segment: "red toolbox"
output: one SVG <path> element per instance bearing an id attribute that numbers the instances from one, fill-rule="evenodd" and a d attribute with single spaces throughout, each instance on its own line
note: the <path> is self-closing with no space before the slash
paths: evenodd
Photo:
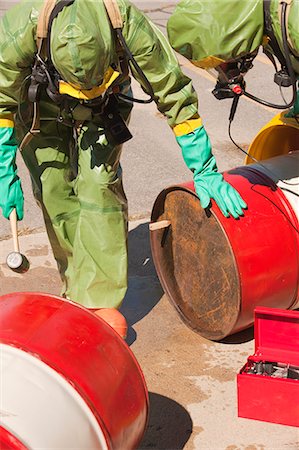
<path id="1" fill-rule="evenodd" d="M 246 363 L 237 376 L 238 400 L 238 416 L 252 419 L 299 427 L 299 312 L 263 307 L 256 307 L 254 313 L 255 319 L 254 323 L 255 353 L 249 357 Z"/>

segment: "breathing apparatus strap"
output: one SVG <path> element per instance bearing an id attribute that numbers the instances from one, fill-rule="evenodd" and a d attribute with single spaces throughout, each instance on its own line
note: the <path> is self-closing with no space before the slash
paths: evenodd
<path id="1" fill-rule="evenodd" d="M 123 28 L 123 22 L 119 7 L 116 1 L 117 0 L 103 0 L 105 7 L 114 30 Z"/>
<path id="2" fill-rule="evenodd" d="M 279 60 L 280 64 L 283 68 L 287 68 L 286 58 L 282 51 L 276 38 L 274 32 L 272 25 L 272 21 L 270 8 L 271 0 L 263 0 L 264 14 L 264 28 L 266 32 L 267 37 L 270 39 L 269 44 L 278 60 Z M 293 0 L 284 0 L 283 2 L 279 2 L 278 9 L 278 15 L 280 23 L 282 29 L 282 24 L 281 20 L 282 16 L 281 12 L 282 8 L 282 4 L 285 3 L 286 5 L 286 24 L 288 23 L 288 19 L 290 11 L 290 7 Z M 295 59 L 299 60 L 299 57 L 295 55 L 293 49 L 290 38 L 290 37 L 287 25 L 286 27 L 288 46 L 289 50 Z M 266 52 L 264 53 L 268 56 Z"/>
<path id="3" fill-rule="evenodd" d="M 38 48 L 40 47 L 41 43 L 42 40 L 47 38 L 48 34 L 48 26 L 51 13 L 54 8 L 56 4 L 56 0 L 45 0 L 45 2 L 43 6 L 39 15 L 37 29 L 37 44 Z"/>
<path id="4" fill-rule="evenodd" d="M 286 8 L 286 24 L 288 24 L 289 17 L 291 4 L 292 4 L 293 0 L 285 0 L 278 3 L 278 15 L 280 23 L 281 29 L 282 27 L 282 6 L 284 2 L 287 5 Z M 299 57 L 298 52 L 296 56 L 294 49 L 293 44 L 292 44 L 289 31 L 288 26 L 286 26 L 286 30 L 288 47 L 293 57 L 297 60 L 299 60 Z"/>
<path id="5" fill-rule="evenodd" d="M 39 106 L 37 102 L 36 101 L 33 105 L 33 117 L 32 124 L 29 131 L 28 132 L 24 137 L 20 145 L 19 146 L 19 150 L 21 151 L 30 143 L 33 138 L 34 137 L 40 133 L 40 121 Z"/>
<path id="6" fill-rule="evenodd" d="M 121 71 L 124 76 L 128 76 L 129 72 L 129 68 L 126 57 L 125 58 L 126 53 L 120 40 L 118 37 L 118 32 L 121 32 L 123 25 L 123 20 L 120 11 L 119 7 L 116 0 L 103 0 L 104 5 L 111 24 L 116 36 L 116 51 L 119 62 L 119 64 Z"/>
<path id="7" fill-rule="evenodd" d="M 105 7 L 113 29 L 114 29 L 117 38 L 116 45 L 116 52 L 118 56 L 122 72 L 125 76 L 129 74 L 129 67 L 128 60 L 136 70 L 144 84 L 143 88 L 150 98 L 148 100 L 138 99 L 121 94 L 118 94 L 118 97 L 123 100 L 130 103 L 133 102 L 144 104 L 154 102 L 154 94 L 153 89 L 149 81 L 146 76 L 140 68 L 131 52 L 128 47 L 122 33 L 123 22 L 119 7 L 116 0 L 103 0 Z"/>
<path id="8" fill-rule="evenodd" d="M 57 0 L 46 0 L 39 15 L 37 29 L 36 41 L 37 43 L 37 53 L 38 57 L 42 55 L 45 51 L 46 40 L 48 33 L 48 26 L 49 20 L 51 13 L 55 6 Z M 23 139 L 19 147 L 20 152 L 30 143 L 34 136 L 38 135 L 40 132 L 40 119 L 39 104 L 38 100 L 33 103 L 33 118 L 32 123 L 30 129 Z"/>

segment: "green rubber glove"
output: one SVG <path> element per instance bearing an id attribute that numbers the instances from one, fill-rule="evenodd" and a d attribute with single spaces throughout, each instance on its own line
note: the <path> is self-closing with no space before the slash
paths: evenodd
<path id="1" fill-rule="evenodd" d="M 203 208 L 208 208 L 210 201 L 213 198 L 226 218 L 230 215 L 236 219 L 240 216 L 244 215 L 243 209 L 248 207 L 237 191 L 228 183 L 224 179 L 221 173 L 218 172 L 215 158 L 212 154 L 210 141 L 203 125 L 192 132 L 182 136 L 177 136 L 176 139 L 182 150 L 184 160 L 188 168 L 193 172 L 193 176 L 196 192 Z"/>
<path id="2" fill-rule="evenodd" d="M 17 146 L 14 128 L 2 127 L 4 128 L 0 128 L 0 206 L 2 209 L 3 215 L 7 220 L 15 207 L 18 220 L 23 220 L 23 212 L 24 198 L 20 180 L 17 175 L 16 158 Z"/>

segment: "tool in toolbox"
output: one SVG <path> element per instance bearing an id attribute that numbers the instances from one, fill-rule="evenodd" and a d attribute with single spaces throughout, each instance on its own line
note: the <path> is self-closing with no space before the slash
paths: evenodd
<path id="1" fill-rule="evenodd" d="M 248 366 L 246 373 L 250 374 L 254 374 L 266 376 L 271 376 L 277 378 L 286 378 L 295 379 L 299 380 L 299 367 L 293 366 L 289 364 L 283 364 L 275 362 L 261 361 L 257 362 L 252 362 L 252 366 Z"/>
<path id="2" fill-rule="evenodd" d="M 263 307 L 257 307 L 254 312 L 255 318 L 254 326 L 255 346 L 255 351 L 253 355 L 249 356 L 247 361 L 237 376 L 238 400 L 238 416 L 240 417 L 299 427 L 299 311 L 292 311 Z"/>

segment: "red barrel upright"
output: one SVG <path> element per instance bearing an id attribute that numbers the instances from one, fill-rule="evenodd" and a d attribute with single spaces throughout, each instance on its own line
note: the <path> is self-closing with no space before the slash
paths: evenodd
<path id="1" fill-rule="evenodd" d="M 224 217 L 214 202 L 209 213 L 203 210 L 195 193 L 193 182 L 169 187 L 161 192 L 157 198 L 152 211 L 151 244 L 153 257 L 157 272 L 164 290 L 186 324 L 208 339 L 219 340 L 248 327 L 253 323 L 254 311 L 255 306 L 265 306 L 283 309 L 293 309 L 298 305 L 299 255 L 299 228 L 298 224 L 299 208 L 298 198 L 299 192 L 299 151 L 283 156 L 279 156 L 257 164 L 237 168 L 224 173 L 225 179 L 238 190 L 248 205 L 244 216 L 237 220 Z"/>
<path id="2" fill-rule="evenodd" d="M 86 450 L 90 448 L 102 450 L 114 450 L 135 449 L 141 440 L 146 426 L 148 413 L 148 394 L 142 372 L 133 354 L 125 342 L 108 324 L 91 312 L 77 304 L 51 295 L 27 292 L 8 294 L 0 298 L 0 342 L 1 362 L 0 366 L 2 390 L 1 395 L 1 413 L 0 444 L 11 450 L 19 450 L 39 448 Z"/>

